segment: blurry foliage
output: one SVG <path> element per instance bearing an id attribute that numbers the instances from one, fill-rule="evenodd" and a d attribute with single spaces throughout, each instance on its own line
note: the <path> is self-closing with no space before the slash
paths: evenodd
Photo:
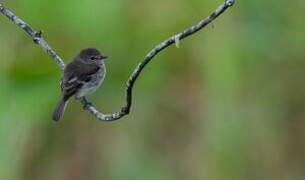
<path id="1" fill-rule="evenodd" d="M 121 180 L 125 179 L 166 180 L 188 179 L 197 180 L 207 179 L 214 180 L 277 179 L 300 180 L 305 178 L 305 110 L 305 84 L 303 78 L 305 71 L 304 1 L 255 0 L 257 1 L 237 1 L 236 5 L 204 30 L 182 41 L 179 49 L 172 47 L 163 52 L 150 63 L 136 83 L 132 111 L 129 116 L 115 123 L 98 122 L 75 101 L 71 101 L 67 109 L 63 120 L 58 124 L 53 124 L 50 117 L 59 95 L 59 81 L 61 74 L 58 68 L 42 50 L 37 46 L 19 29 L 5 18 L 0 15 L 0 147 L 0 178 L 9 180 L 30 179 L 72 179 L 94 179 Z M 136 64 L 155 44 L 205 17 L 219 5 L 221 1 L 178 0 L 156 1 L 138 0 L 114 0 L 110 1 L 90 0 L 83 1 L 59 0 L 47 1 L 30 0 L 26 1 L 8 1 L 4 4 L 11 9 L 35 28 L 43 30 L 44 36 L 56 51 L 68 62 L 83 47 L 96 47 L 111 57 L 107 64 L 108 72 L 106 80 L 98 92 L 88 97 L 104 112 L 111 112 L 118 109 L 124 102 L 124 84 Z"/>

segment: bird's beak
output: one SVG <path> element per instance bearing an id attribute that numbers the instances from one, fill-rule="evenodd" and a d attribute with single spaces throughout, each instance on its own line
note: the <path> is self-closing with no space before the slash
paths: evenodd
<path id="1" fill-rule="evenodd" d="M 101 54 L 100 59 L 107 59 L 108 57 L 109 56 L 102 55 Z"/>

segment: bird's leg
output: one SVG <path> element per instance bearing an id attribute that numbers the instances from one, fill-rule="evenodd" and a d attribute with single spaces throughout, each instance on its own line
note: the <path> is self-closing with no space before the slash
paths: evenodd
<path id="1" fill-rule="evenodd" d="M 75 97 L 75 99 L 81 101 L 81 102 L 83 105 L 83 109 L 86 110 L 91 106 L 94 105 L 92 103 L 88 101 L 85 97 Z"/>

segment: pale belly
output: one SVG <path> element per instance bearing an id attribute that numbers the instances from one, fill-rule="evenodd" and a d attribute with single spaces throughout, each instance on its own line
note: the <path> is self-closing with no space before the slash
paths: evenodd
<path id="1" fill-rule="evenodd" d="M 95 75 L 92 75 L 91 80 L 83 85 L 78 91 L 76 94 L 76 98 L 80 98 L 87 95 L 92 93 L 96 91 L 101 85 L 105 77 L 106 71 L 106 69 L 105 68 L 101 68 Z"/>

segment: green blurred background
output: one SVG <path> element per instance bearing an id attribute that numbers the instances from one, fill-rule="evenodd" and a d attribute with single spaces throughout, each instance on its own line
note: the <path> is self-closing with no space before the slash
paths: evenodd
<path id="1" fill-rule="evenodd" d="M 109 123 L 98 121 L 75 101 L 71 101 L 60 124 L 52 124 L 51 115 L 59 97 L 59 81 L 61 72 L 51 59 L 23 32 L 1 15 L 0 24 L 0 180 L 95 180 L 99 179 L 112 180 L 242 180 L 305 180 L 305 85 L 304 81 L 305 67 L 305 25 L 304 20 L 305 2 L 301 0 L 290 1 L 278 0 L 246 0 L 237 1 L 235 5 L 205 29 L 182 41 L 180 48 L 170 47 L 157 56 L 146 68 L 136 83 L 134 90 L 134 103 L 130 115 L 116 122 Z M 114 112 L 124 104 L 125 83 L 129 75 L 137 64 L 153 46 L 170 36 L 197 22 L 211 13 L 223 1 L 219 0 L 113 0 L 109 1 L 93 0 L 57 0 L 47 1 L 35 0 L 19 1 L 14 0 L 5 2 L 6 6 L 27 22 L 34 28 L 43 30 L 45 38 L 67 63 L 80 49 L 87 47 L 96 47 L 111 57 L 107 63 L 108 73 L 103 86 L 94 94 L 88 97 L 102 112 Z"/>

